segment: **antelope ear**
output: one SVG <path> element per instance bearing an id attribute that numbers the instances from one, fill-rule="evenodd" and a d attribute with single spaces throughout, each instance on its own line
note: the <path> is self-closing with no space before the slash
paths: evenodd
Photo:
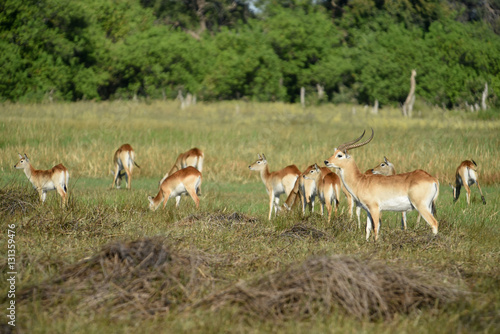
<path id="1" fill-rule="evenodd" d="M 24 156 L 28 161 L 29 159 L 26 154 L 25 152 Z"/>
<path id="2" fill-rule="evenodd" d="M 476 162 L 472 159 L 471 160 L 476 167 L 477 167 L 477 166 Z"/>
<path id="3" fill-rule="evenodd" d="M 390 164 L 389 163 L 388 159 L 384 156 L 384 160 L 386 164 Z"/>
<path id="4" fill-rule="evenodd" d="M 258 159 L 262 159 L 260 154 L 258 154 Z"/>
<path id="5" fill-rule="evenodd" d="M 24 158 L 23 157 L 19 152 L 18 154 L 20 159 Z"/>
<path id="6" fill-rule="evenodd" d="M 267 161 L 267 160 L 264 154 L 262 152 L 262 156 L 263 160 Z"/>

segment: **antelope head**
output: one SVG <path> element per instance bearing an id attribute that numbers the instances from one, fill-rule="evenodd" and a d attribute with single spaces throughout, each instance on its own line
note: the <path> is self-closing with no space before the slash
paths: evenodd
<path id="1" fill-rule="evenodd" d="M 341 144 L 337 149 L 336 147 L 334 154 L 327 160 L 325 160 L 325 165 L 328 167 L 338 168 L 342 169 L 348 161 L 351 161 L 351 156 L 346 151 L 357 148 L 365 145 L 369 143 L 373 139 L 374 135 L 374 130 L 371 128 L 372 132 L 371 137 L 365 141 L 358 143 L 363 137 L 366 131 L 363 131 L 362 135 L 356 139 L 352 141 Z"/>
<path id="2" fill-rule="evenodd" d="M 258 154 L 258 158 L 253 164 L 249 165 L 249 169 L 252 170 L 259 171 L 263 169 L 264 169 L 267 164 L 267 161 L 265 156 L 262 152 L 262 155 Z"/>

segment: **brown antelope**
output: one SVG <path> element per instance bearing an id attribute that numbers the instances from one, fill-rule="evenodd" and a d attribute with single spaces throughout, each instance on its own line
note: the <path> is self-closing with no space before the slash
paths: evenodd
<path id="1" fill-rule="evenodd" d="M 332 207 L 332 203 L 335 209 L 335 216 L 337 213 L 337 211 L 341 186 L 341 181 L 337 174 L 324 167 L 319 168 L 317 164 L 313 164 L 303 175 L 304 180 L 305 179 L 314 181 L 317 186 L 317 190 L 319 197 L 321 205 L 321 213 L 323 216 L 324 210 L 325 204 L 328 212 L 328 223 L 331 218 Z"/>
<path id="2" fill-rule="evenodd" d="M 177 171 L 167 177 L 160 186 L 160 189 L 156 197 L 148 196 L 149 204 L 149 208 L 154 211 L 158 208 L 163 200 L 163 207 L 164 209 L 170 197 L 175 197 L 176 201 L 176 207 L 178 207 L 180 202 L 181 196 L 187 194 L 194 200 L 197 209 L 199 206 L 199 201 L 198 192 L 201 186 L 202 180 L 202 173 L 192 166 L 187 167 Z"/>
<path id="3" fill-rule="evenodd" d="M 481 197 L 483 204 L 486 204 L 485 198 L 478 182 L 477 165 L 475 161 L 471 159 L 463 161 L 458 167 L 456 171 L 455 178 L 455 186 L 451 185 L 453 190 L 454 203 L 459 199 L 461 187 L 464 186 L 466 193 L 467 204 L 470 205 L 470 201 L 471 193 L 470 186 L 476 183 L 478 187 Z"/>
<path id="4" fill-rule="evenodd" d="M 371 169 L 368 169 L 365 173 L 365 175 L 370 175 L 377 174 L 387 176 L 396 174 L 395 168 L 393 164 L 385 157 L 384 156 L 384 161 L 375 167 Z M 360 228 L 361 224 L 360 218 L 361 214 L 361 206 L 356 206 L 356 213 L 358 221 L 358 229 Z M 406 214 L 407 213 L 403 212 L 402 226 L 406 229 Z"/>
<path id="5" fill-rule="evenodd" d="M 22 155 L 18 153 L 20 160 L 13 167 L 17 169 L 23 169 L 25 174 L 34 187 L 38 192 L 42 203 L 45 202 L 47 191 L 57 190 L 58 194 L 61 196 L 62 200 L 61 206 L 64 207 L 67 202 L 67 198 L 69 173 L 65 166 L 60 163 L 49 170 L 36 170 L 31 164 L 26 154 Z"/>
<path id="6" fill-rule="evenodd" d="M 354 199 L 367 213 L 371 224 L 367 224 L 366 237 L 368 241 L 372 225 L 374 229 L 374 239 L 378 239 L 380 223 L 380 211 L 394 211 L 403 212 L 416 209 L 431 227 L 434 234 L 438 234 L 438 223 L 433 214 L 439 191 L 439 183 L 437 179 L 423 170 L 417 170 L 408 173 L 385 176 L 376 174 L 368 175 L 361 173 L 353 158 L 346 151 L 368 144 L 373 139 L 374 133 L 372 128 L 372 136 L 367 140 L 358 144 L 365 132 L 357 139 L 340 145 L 325 163 L 329 167 L 339 168 L 342 182 Z"/>
<path id="7" fill-rule="evenodd" d="M 115 153 L 113 159 L 115 167 L 114 177 L 111 188 L 112 188 L 116 185 L 118 190 L 121 186 L 121 179 L 125 176 L 127 184 L 127 189 L 131 189 L 132 175 L 133 167 L 134 165 L 140 168 L 140 167 L 135 161 L 135 153 L 131 145 L 127 144 L 123 144 Z"/>
<path id="8" fill-rule="evenodd" d="M 314 165 L 310 165 L 301 175 L 301 177 L 298 177 L 296 181 L 293 189 L 288 196 L 285 203 L 283 205 L 285 209 L 290 210 L 296 205 L 299 198 L 302 206 L 302 212 L 304 216 L 306 207 L 309 206 L 311 212 L 314 212 L 314 201 L 317 194 L 318 184 L 312 179 L 304 178 L 303 176 L 309 173 L 313 168 L 314 170 Z M 321 168 L 323 176 L 331 172 L 327 167 Z"/>
<path id="9" fill-rule="evenodd" d="M 258 159 L 253 164 L 249 165 L 249 169 L 253 171 L 259 171 L 269 197 L 269 213 L 268 218 L 270 221 L 274 205 L 275 213 L 276 214 L 279 207 L 279 196 L 284 193 L 288 196 L 292 190 L 297 179 L 301 174 L 298 168 L 294 165 L 290 165 L 279 171 L 269 172 L 268 163 L 264 154 L 258 154 Z"/>
<path id="10" fill-rule="evenodd" d="M 177 158 L 175 163 L 172 167 L 168 173 L 166 173 L 159 183 L 161 185 L 162 183 L 168 176 L 177 171 L 190 166 L 194 167 L 201 172 L 203 168 L 204 155 L 203 151 L 197 148 L 193 148 L 188 151 L 180 154 Z"/>

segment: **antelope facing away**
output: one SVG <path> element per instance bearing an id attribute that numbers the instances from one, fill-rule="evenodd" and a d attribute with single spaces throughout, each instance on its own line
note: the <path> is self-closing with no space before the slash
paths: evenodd
<path id="1" fill-rule="evenodd" d="M 118 190 L 121 186 L 121 179 L 125 176 L 127 184 L 127 189 L 131 189 L 132 175 L 133 167 L 134 165 L 140 168 L 140 167 L 135 161 L 135 153 L 131 145 L 127 144 L 123 144 L 115 153 L 113 159 L 115 168 L 114 177 L 111 188 L 112 188 L 116 185 Z"/>
<path id="2" fill-rule="evenodd" d="M 438 234 L 438 223 L 433 214 L 439 191 L 439 183 L 437 179 L 423 170 L 416 170 L 412 172 L 387 176 L 375 174 L 369 175 L 361 173 L 353 158 L 346 151 L 368 144 L 373 139 L 374 133 L 372 128 L 372 136 L 367 140 L 358 144 L 365 132 L 355 140 L 342 144 L 334 150 L 334 154 L 324 162 L 328 167 L 339 168 L 342 182 L 354 199 L 367 213 L 371 224 L 367 224 L 366 237 L 368 241 L 372 225 L 374 229 L 374 239 L 378 240 L 380 224 L 380 211 L 394 211 L 403 212 L 416 209 L 431 227 L 434 234 Z"/>
<path id="3" fill-rule="evenodd" d="M 328 223 L 331 218 L 332 207 L 332 203 L 335 209 L 335 216 L 337 213 L 341 184 L 340 178 L 336 174 L 325 167 L 319 168 L 317 164 L 315 164 L 310 168 L 303 174 L 303 178 L 313 180 L 318 187 L 318 193 L 321 205 L 321 213 L 323 216 L 324 210 L 325 204 L 328 212 Z"/>
<path id="4" fill-rule="evenodd" d="M 199 201 L 198 192 L 201 186 L 202 180 L 202 173 L 192 166 L 187 167 L 177 171 L 167 177 L 160 186 L 160 189 L 156 197 L 148 196 L 149 204 L 149 208 L 154 211 L 155 211 L 163 201 L 163 207 L 164 209 L 169 198 L 175 197 L 176 201 L 176 207 L 178 207 L 181 199 L 181 195 L 188 194 L 193 200 L 195 202 L 196 208 L 199 208 Z"/>
<path id="5" fill-rule="evenodd" d="M 275 213 L 276 215 L 278 208 L 280 195 L 284 193 L 288 196 L 292 190 L 297 179 L 301 174 L 300 170 L 294 165 L 290 165 L 278 171 L 269 172 L 268 163 L 264 154 L 258 154 L 258 159 L 253 164 L 249 165 L 249 169 L 253 171 L 259 171 L 269 197 L 269 213 L 268 218 L 270 221 L 274 205 Z"/>
<path id="6" fill-rule="evenodd" d="M 18 153 L 20 160 L 13 166 L 17 169 L 23 169 L 25 174 L 39 194 L 42 203 L 45 202 L 47 192 L 49 191 L 56 190 L 62 199 L 61 206 L 64 207 L 67 202 L 68 183 L 69 179 L 69 173 L 65 166 L 60 163 L 49 170 L 36 170 L 31 164 L 26 154 L 22 155 Z"/>
<path id="7" fill-rule="evenodd" d="M 302 177 L 309 173 L 313 168 L 314 170 L 314 165 L 310 165 L 301 175 L 296 181 L 293 189 L 288 196 L 285 203 L 283 205 L 285 209 L 290 210 L 296 205 L 300 198 L 302 208 L 302 212 L 304 216 L 306 207 L 309 206 L 311 212 L 314 212 L 314 201 L 317 194 L 318 186 L 314 179 L 306 178 Z M 320 170 L 322 170 L 322 176 L 323 176 L 331 172 L 328 168 L 324 167 Z"/>
<path id="8" fill-rule="evenodd" d="M 451 185 L 453 190 L 454 203 L 459 199 L 461 187 L 464 186 L 466 193 L 467 204 L 470 205 L 471 193 L 470 186 L 476 183 L 478 187 L 481 197 L 483 204 L 486 204 L 485 198 L 478 182 L 477 165 L 475 161 L 471 159 L 463 161 L 458 167 L 456 171 L 455 178 L 455 186 Z"/>
<path id="9" fill-rule="evenodd" d="M 177 171 L 190 166 L 194 167 L 202 173 L 203 167 L 204 155 L 203 151 L 197 148 L 193 148 L 181 154 L 177 157 L 175 164 L 172 167 L 168 173 L 166 173 L 159 183 L 161 185 L 164 180 L 170 175 Z"/>

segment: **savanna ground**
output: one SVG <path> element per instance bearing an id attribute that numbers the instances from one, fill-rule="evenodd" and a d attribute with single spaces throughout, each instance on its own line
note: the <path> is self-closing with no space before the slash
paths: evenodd
<path id="1" fill-rule="evenodd" d="M 171 333 L 306 332 L 421 333 L 500 332 L 500 231 L 499 227 L 500 161 L 500 120 L 480 120 L 474 115 L 421 107 L 414 120 L 402 119 L 398 110 L 382 109 L 377 116 L 362 107 L 332 105 L 303 109 L 296 105 L 237 103 L 198 104 L 182 111 L 176 102 L 133 103 L 129 102 L 99 103 L 84 102 L 69 104 L 24 105 L 6 104 L 0 106 L 0 166 L 1 266 L 0 299 L 2 312 L 1 331 L 8 331 L 7 318 L 8 289 L 7 237 L 9 224 L 15 224 L 16 326 L 17 333 Z M 440 232 L 435 238 L 424 220 L 416 225 L 416 212 L 410 213 L 408 231 L 400 231 L 399 213 L 384 213 L 380 241 L 365 241 L 364 232 L 348 214 L 345 198 L 342 194 L 339 215 L 328 222 L 320 215 L 318 202 L 314 214 L 289 213 L 267 221 L 268 199 L 259 175 L 247 169 L 260 153 L 265 153 L 272 171 L 293 163 L 302 169 L 315 162 L 322 165 L 338 144 L 353 139 L 372 126 L 376 134 L 370 145 L 351 151 L 362 172 L 388 157 L 400 172 L 422 168 L 440 179 L 440 194 L 436 205 Z M 178 210 L 171 199 L 166 209 L 150 212 L 146 196 L 157 194 L 159 178 L 170 168 L 178 154 L 194 146 L 205 151 L 201 204 L 197 211 L 189 198 L 184 197 Z M 43 206 L 22 171 L 13 169 L 18 152 L 27 154 L 35 168 L 47 169 L 61 162 L 70 170 L 69 207 L 62 211 L 57 193 L 50 192 Z M 475 185 L 472 189 L 472 204 L 467 207 L 464 193 L 454 205 L 449 184 L 460 161 L 472 158 L 478 163 L 481 185 L 488 204 L 483 205 Z M 113 152 L 124 142 L 133 145 L 140 169 L 135 168 L 131 190 L 110 190 Z"/>

